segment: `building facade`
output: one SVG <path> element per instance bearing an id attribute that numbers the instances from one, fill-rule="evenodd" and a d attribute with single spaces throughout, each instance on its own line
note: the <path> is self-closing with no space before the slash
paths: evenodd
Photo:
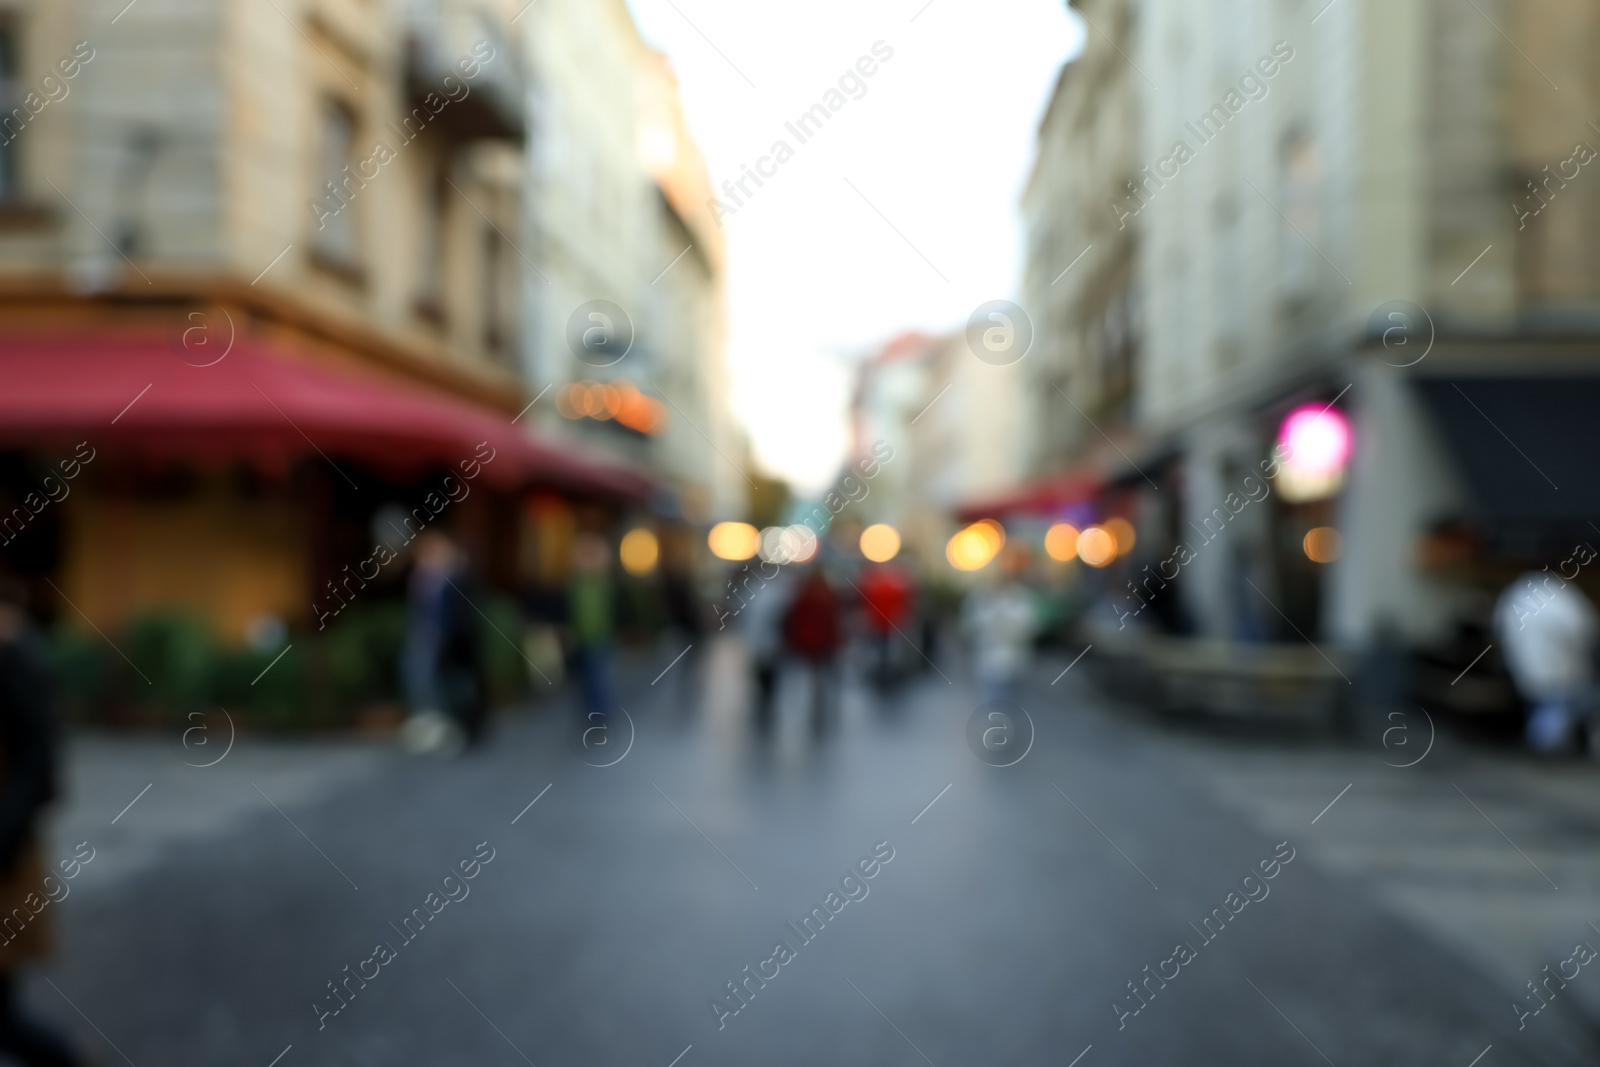
<path id="1" fill-rule="evenodd" d="M 643 492 L 637 480 L 530 437 L 516 417 L 534 394 L 523 387 L 527 70 L 510 1 L 162 0 L 132 4 L 11 0 L 0 6 L 0 346 L 9 397 L 2 405 L 7 558 L 53 588 L 57 613 L 111 630 L 150 610 L 187 610 L 235 641 L 266 620 L 320 628 L 336 601 L 378 577 L 350 578 L 373 555 L 382 513 L 450 524 L 495 581 L 514 583 L 518 496 L 531 485 L 576 493 Z M 78 446 L 93 458 L 60 501 L 34 511 L 41 476 Z M 471 486 L 426 495 L 469 468 Z"/>
<path id="2" fill-rule="evenodd" d="M 1172 598 L 1180 610 L 1159 613 L 1188 633 L 1225 640 L 1313 640 L 1352 650 L 1395 638 L 1414 648 L 1438 647 L 1484 619 L 1494 593 L 1518 572 L 1568 558 L 1593 512 L 1579 439 L 1600 370 L 1600 275 L 1590 243 L 1600 186 L 1589 180 L 1596 88 L 1574 49 L 1600 17 L 1591 5 L 1481 10 L 1430 0 L 1391 5 L 1275 0 L 1140 0 L 1076 5 L 1093 27 L 1083 54 L 1067 65 L 1040 130 L 1038 163 L 1023 202 L 1031 239 L 1024 303 L 1041 326 L 1030 392 L 1054 402 L 1030 419 L 1035 475 L 1085 462 L 1100 473 L 1097 512 L 1124 507 L 1138 518 L 1141 550 L 1129 564 L 1149 564 L 1164 574 L 1107 605 L 1113 627 L 1143 613 L 1147 599 Z M 1337 469 L 1311 489 L 1280 474 L 1276 448 L 1299 409 L 1349 430 Z"/>
<path id="3" fill-rule="evenodd" d="M 624 0 L 552 0 L 528 9 L 521 22 L 530 50 L 535 139 L 526 186 L 534 264 L 525 288 L 532 327 L 525 357 L 531 381 L 552 387 L 555 405 L 534 413 L 551 432 L 652 472 L 665 490 L 657 504 L 666 514 L 695 522 L 742 513 L 746 484 L 736 464 L 744 451 L 729 414 L 724 367 L 724 253 L 720 231 L 705 210 L 710 179 L 683 115 L 675 77 L 664 57 L 642 42 Z"/>

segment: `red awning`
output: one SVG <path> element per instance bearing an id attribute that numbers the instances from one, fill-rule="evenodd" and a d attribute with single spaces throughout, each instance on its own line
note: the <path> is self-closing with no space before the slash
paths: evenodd
<path id="1" fill-rule="evenodd" d="M 956 511 L 957 518 L 964 523 L 987 518 L 999 519 L 1019 515 L 1050 516 L 1073 504 L 1093 500 L 1102 483 L 1102 479 L 1085 471 L 1079 470 L 1048 476 L 1013 488 L 996 496 L 963 504 Z"/>
<path id="2" fill-rule="evenodd" d="M 529 435 L 502 413 L 449 396 L 280 355 L 258 339 L 239 337 L 223 358 L 203 368 L 179 359 L 162 337 L 110 335 L 93 337 L 0 339 L 0 447 L 64 445 L 86 440 L 96 448 L 206 460 L 242 458 L 281 469 L 300 457 L 321 453 L 334 463 L 345 460 L 394 478 L 406 478 L 478 457 L 479 444 L 487 444 L 494 458 L 480 468 L 483 479 L 503 489 L 547 485 L 575 491 L 645 499 L 651 480 L 636 471 L 583 458 Z"/>

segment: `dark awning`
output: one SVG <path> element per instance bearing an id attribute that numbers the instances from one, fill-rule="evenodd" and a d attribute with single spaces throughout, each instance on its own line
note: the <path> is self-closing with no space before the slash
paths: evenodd
<path id="1" fill-rule="evenodd" d="M 1532 549 L 1534 545 L 1600 536 L 1589 523 L 1600 525 L 1600 376 L 1530 376 L 1418 379 L 1415 384 L 1448 445 L 1473 504 L 1469 518 L 1502 547 Z"/>

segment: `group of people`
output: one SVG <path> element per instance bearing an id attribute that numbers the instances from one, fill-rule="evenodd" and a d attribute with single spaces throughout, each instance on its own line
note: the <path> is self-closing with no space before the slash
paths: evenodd
<path id="1" fill-rule="evenodd" d="M 904 675 L 893 643 L 916 625 L 917 589 L 911 572 L 892 564 L 876 564 L 846 582 L 853 596 L 842 594 L 822 563 L 786 566 L 773 578 L 748 591 L 749 598 L 740 611 L 752 669 L 757 723 L 764 728 L 772 723 L 780 671 L 787 661 L 805 668 L 811 679 L 813 722 L 821 729 L 837 699 L 840 655 L 853 632 L 859 634 L 871 648 L 872 674 L 881 685 L 891 685 Z"/>
<path id="2" fill-rule="evenodd" d="M 887 690 L 935 656 L 936 620 L 911 568 L 895 563 L 869 564 L 851 577 L 830 578 L 829 563 L 782 566 L 775 578 L 745 585 L 739 616 L 749 653 L 757 722 L 771 725 L 782 668 L 793 663 L 809 675 L 813 718 L 820 729 L 837 701 L 841 654 L 852 639 L 860 642 L 865 676 Z M 481 740 L 488 718 L 481 666 L 483 621 L 465 554 L 446 534 L 430 531 L 417 540 L 408 588 L 408 624 L 401 664 L 403 689 L 412 713 L 401 736 L 417 752 L 452 752 Z M 1595 658 L 1600 635 L 1600 616 L 1577 586 L 1543 571 L 1523 575 L 1503 592 L 1496 606 L 1494 628 L 1507 670 L 1527 705 L 1526 742 L 1536 752 L 1555 753 L 1583 742 L 1600 758 L 1600 697 Z M 582 534 L 573 543 L 570 575 L 559 610 L 565 660 L 575 673 L 581 710 L 590 717 L 610 715 L 616 707 L 615 677 L 616 597 L 609 544 L 597 534 Z M 1024 580 L 1025 558 L 1003 555 L 992 577 L 967 593 L 960 622 L 982 698 L 1015 700 L 1039 627 L 1032 594 Z M 692 590 L 682 587 L 668 599 L 672 624 L 697 634 L 700 628 Z"/>
<path id="3" fill-rule="evenodd" d="M 785 663 L 801 667 L 810 677 L 813 722 L 820 729 L 837 701 L 841 654 L 853 636 L 863 649 L 859 660 L 866 678 L 884 691 L 935 662 L 940 631 L 935 610 L 909 568 L 890 563 L 870 565 L 836 585 L 823 563 L 786 567 L 750 594 L 740 613 L 751 664 L 756 722 L 764 729 L 772 723 L 779 679 Z M 971 650 L 974 675 L 984 699 L 1014 699 L 1028 665 L 1039 626 L 1034 598 L 1022 580 L 1025 561 L 1007 555 L 995 576 L 966 594 L 959 626 Z"/>

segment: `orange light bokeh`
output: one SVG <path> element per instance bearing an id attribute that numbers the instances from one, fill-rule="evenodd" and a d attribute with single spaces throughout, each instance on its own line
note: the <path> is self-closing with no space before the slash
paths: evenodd
<path id="1" fill-rule="evenodd" d="M 1057 523 L 1049 528 L 1045 537 L 1045 551 L 1050 558 L 1059 562 L 1068 562 L 1076 559 L 1080 532 L 1077 527 L 1067 523 Z"/>

